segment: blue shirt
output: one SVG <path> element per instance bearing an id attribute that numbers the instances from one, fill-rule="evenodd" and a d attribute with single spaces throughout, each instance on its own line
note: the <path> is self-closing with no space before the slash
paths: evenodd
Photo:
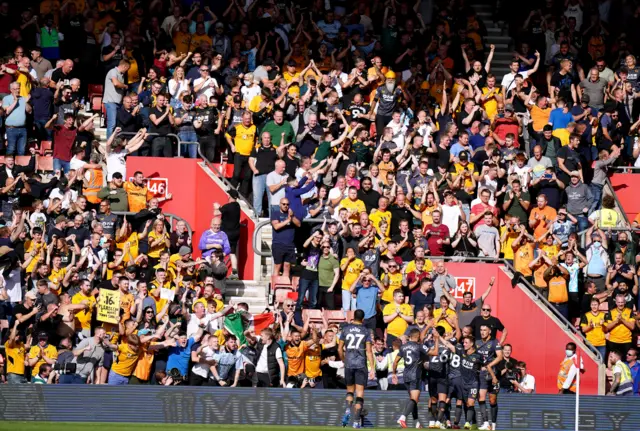
<path id="1" fill-rule="evenodd" d="M 450 147 L 449 151 L 454 157 L 458 157 L 461 152 L 464 151 L 468 151 L 468 148 L 466 148 L 461 144 L 458 142 L 456 143 Z"/>
<path id="2" fill-rule="evenodd" d="M 479 148 L 484 147 L 486 137 L 481 135 L 482 134 L 478 134 L 474 135 L 470 135 L 469 138 L 470 146 L 472 147 L 474 151 L 478 149 Z"/>
<path id="3" fill-rule="evenodd" d="M 640 390 L 640 362 L 636 362 L 636 364 L 632 366 L 627 363 L 630 369 L 633 381 L 633 394 L 637 396 Z"/>
<path id="4" fill-rule="evenodd" d="M 294 246 L 295 227 L 296 228 L 292 221 L 288 226 L 285 226 L 278 230 L 273 229 L 272 236 L 272 242 L 275 243 L 288 246 Z M 272 211 L 270 219 L 275 221 L 282 222 L 288 218 L 288 213 L 282 213 L 279 209 Z"/>
<path id="5" fill-rule="evenodd" d="M 19 97 L 18 102 L 16 106 L 6 118 L 5 123 L 6 126 L 19 127 L 25 127 L 26 119 L 26 102 L 23 97 Z M 7 95 L 2 100 L 2 105 L 6 112 L 8 107 L 12 105 L 14 101 L 14 95 Z"/>
<path id="6" fill-rule="evenodd" d="M 45 88 L 37 87 L 32 89 L 31 94 L 31 104 L 33 108 L 33 114 L 35 120 L 42 120 L 47 121 L 51 116 L 53 104 L 53 92 L 49 89 Z"/>
<path id="7" fill-rule="evenodd" d="M 169 353 L 166 368 L 167 372 L 168 371 L 174 368 L 177 368 L 182 376 L 187 376 L 192 347 L 195 342 L 194 338 L 189 338 L 185 347 L 178 345 L 169 349 Z"/>
<path id="8" fill-rule="evenodd" d="M 553 130 L 564 128 L 566 128 L 569 123 L 573 121 L 573 117 L 570 112 L 564 113 L 562 108 L 557 108 L 552 110 L 550 114 L 549 121 L 553 126 Z"/>
<path id="9" fill-rule="evenodd" d="M 356 303 L 357 309 L 360 309 L 364 311 L 365 317 L 367 319 L 376 316 L 376 306 L 378 295 L 378 286 L 372 282 L 371 287 L 367 288 L 359 284 L 356 289 Z"/>

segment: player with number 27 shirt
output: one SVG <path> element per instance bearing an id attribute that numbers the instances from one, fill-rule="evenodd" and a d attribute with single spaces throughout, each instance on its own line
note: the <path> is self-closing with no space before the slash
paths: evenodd
<path id="1" fill-rule="evenodd" d="M 347 426 L 351 417 L 353 417 L 353 428 L 361 428 L 361 417 L 364 401 L 364 390 L 368 378 L 372 380 L 375 378 L 375 363 L 372 348 L 372 339 L 370 330 L 363 325 L 364 311 L 359 309 L 354 312 L 354 323 L 347 324 L 343 327 L 339 335 L 338 353 L 345 366 L 345 382 L 347 387 L 346 402 L 346 408 L 342 423 L 343 427 Z M 367 373 L 368 363 L 373 365 Z"/>

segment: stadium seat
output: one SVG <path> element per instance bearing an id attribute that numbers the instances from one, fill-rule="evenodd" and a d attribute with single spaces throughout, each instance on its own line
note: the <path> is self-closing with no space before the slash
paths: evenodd
<path id="1" fill-rule="evenodd" d="M 603 301 L 605 302 L 601 302 L 599 306 L 599 310 L 602 311 L 606 312 L 609 311 L 609 305 L 607 301 Z"/>
<path id="2" fill-rule="evenodd" d="M 310 309 L 306 309 L 302 311 L 303 320 L 306 320 L 308 318 L 310 323 L 314 324 L 319 323 L 317 324 L 322 324 L 323 322 L 323 314 L 321 310 Z"/>
<path id="3" fill-rule="evenodd" d="M 342 310 L 325 310 L 324 312 L 324 316 L 328 323 L 331 324 L 337 324 L 346 323 L 347 321 L 347 317 L 345 316 L 345 312 Z"/>
<path id="4" fill-rule="evenodd" d="M 49 155 L 53 154 L 52 153 L 53 148 L 52 141 L 41 141 L 40 144 L 40 155 L 44 156 Z"/>
<path id="5" fill-rule="evenodd" d="M 278 303 L 284 303 L 288 299 L 294 299 L 288 296 L 295 293 L 296 300 L 297 298 L 297 293 L 293 290 L 292 286 L 291 281 L 288 277 L 278 276 L 272 276 L 271 281 L 271 287 L 270 289 L 274 296 L 274 301 Z"/>

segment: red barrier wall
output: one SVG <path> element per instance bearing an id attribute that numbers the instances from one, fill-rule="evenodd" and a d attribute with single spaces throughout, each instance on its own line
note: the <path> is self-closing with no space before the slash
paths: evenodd
<path id="1" fill-rule="evenodd" d="M 461 299 L 463 289 L 472 290 L 475 297 L 479 297 L 486 291 L 491 277 L 496 276 L 496 284 L 486 302 L 492 306 L 492 315 L 497 316 L 508 330 L 507 343 L 513 345 L 513 355 L 516 359 L 526 362 L 529 373 L 536 378 L 536 391 L 540 393 L 553 394 L 557 393 L 556 380 L 561 361 L 564 357 L 565 345 L 572 340 L 551 318 L 518 287 L 512 289 L 511 280 L 500 268 L 499 264 L 477 263 L 447 263 L 448 272 L 458 280 L 458 292 Z M 583 355 L 586 372 L 581 375 L 581 394 L 598 394 L 598 364 L 587 356 Z"/>
<path id="2" fill-rule="evenodd" d="M 632 222 L 640 211 L 640 199 L 638 199 L 638 192 L 640 189 L 640 175 L 628 173 L 617 173 L 610 176 L 610 180 L 617 197 L 630 222 Z"/>
<path id="3" fill-rule="evenodd" d="M 193 241 L 194 254 L 200 256 L 197 246 L 201 233 L 209 228 L 213 211 L 213 203 L 218 202 L 221 206 L 229 201 L 226 192 L 217 185 L 198 164 L 197 159 L 136 157 L 128 157 L 127 162 L 127 178 L 137 171 L 141 171 L 147 178 L 166 178 L 168 182 L 168 192 L 172 194 L 172 199 L 160 204 L 164 212 L 175 214 L 185 219 L 190 225 L 194 232 Z M 237 252 L 240 279 L 248 280 L 254 280 L 254 255 L 251 245 L 251 240 L 255 226 L 254 221 L 243 212 L 241 216 L 241 223 L 245 224 L 241 230 L 241 237 Z"/>

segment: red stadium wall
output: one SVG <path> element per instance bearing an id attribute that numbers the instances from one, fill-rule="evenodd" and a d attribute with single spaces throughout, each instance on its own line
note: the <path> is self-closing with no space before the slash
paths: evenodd
<path id="1" fill-rule="evenodd" d="M 491 277 L 496 276 L 496 284 L 486 302 L 492 306 L 492 314 L 500 319 L 509 332 L 506 342 L 513 346 L 513 355 L 516 359 L 526 362 L 529 373 L 536 377 L 536 393 L 553 394 L 558 393 L 556 381 L 560 363 L 564 356 L 565 345 L 572 340 L 551 318 L 518 287 L 512 289 L 511 280 L 500 268 L 499 264 L 477 263 L 447 263 L 448 272 L 456 278 L 458 286 L 457 296 L 461 298 L 464 290 L 472 290 L 474 297 L 479 297 L 486 291 Z M 581 376 L 581 394 L 598 395 L 598 364 L 587 356 L 583 354 L 585 371 Z"/>
<path id="2" fill-rule="evenodd" d="M 197 246 L 201 233 L 209 228 L 213 211 L 214 202 L 224 204 L 228 202 L 227 194 L 198 164 L 198 160 L 194 159 L 171 158 L 129 157 L 127 161 L 127 177 L 132 176 L 134 172 L 140 171 L 148 178 L 166 178 L 168 192 L 172 194 L 172 199 L 160 204 L 164 212 L 174 214 L 186 220 L 194 231 L 193 241 L 194 255 L 200 256 Z M 241 230 L 241 237 L 238 247 L 238 257 L 239 275 L 242 280 L 254 280 L 254 254 L 250 244 L 256 223 L 243 211 L 240 222 L 244 225 Z"/>
<path id="3" fill-rule="evenodd" d="M 617 197 L 629 221 L 633 221 L 638 213 L 640 213 L 640 199 L 638 199 L 638 192 L 640 189 L 640 175 L 627 173 L 617 173 L 610 176 L 610 180 Z"/>

